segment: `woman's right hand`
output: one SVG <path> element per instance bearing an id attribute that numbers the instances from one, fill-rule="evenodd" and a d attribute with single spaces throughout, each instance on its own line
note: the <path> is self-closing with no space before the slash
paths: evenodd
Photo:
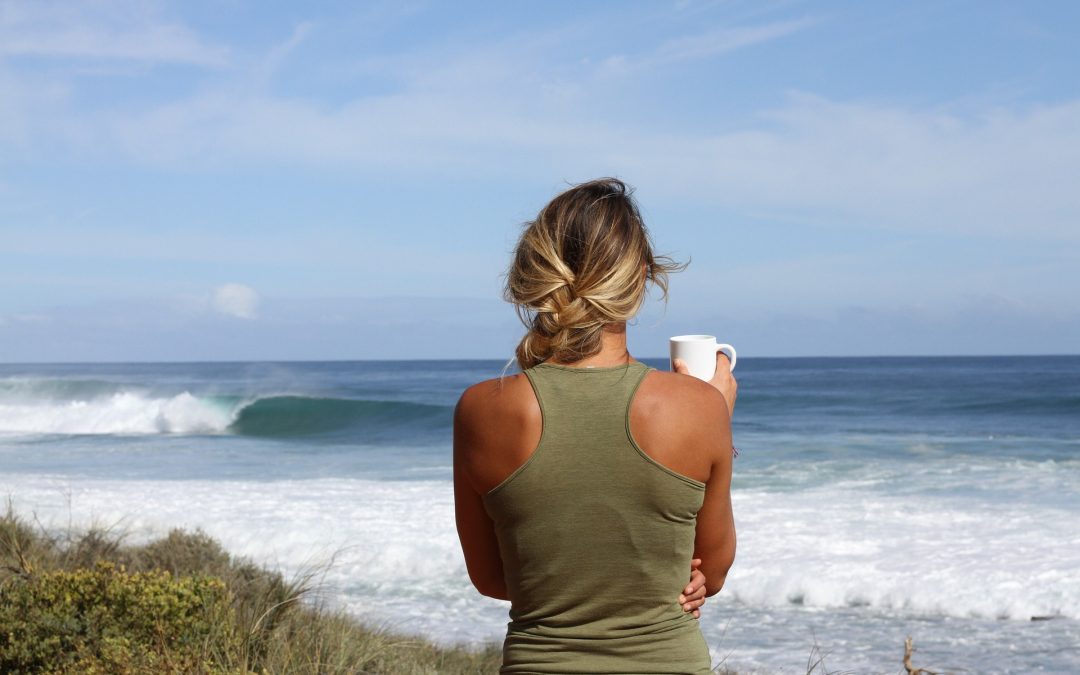
<path id="1" fill-rule="evenodd" d="M 730 369 L 730 359 L 724 351 L 718 351 L 716 357 L 716 368 L 713 378 L 708 382 L 718 390 L 719 390 L 728 406 L 729 416 L 733 414 L 737 393 L 737 383 Z M 675 372 L 683 374 L 690 375 L 688 367 L 682 359 L 675 359 L 674 364 Z"/>

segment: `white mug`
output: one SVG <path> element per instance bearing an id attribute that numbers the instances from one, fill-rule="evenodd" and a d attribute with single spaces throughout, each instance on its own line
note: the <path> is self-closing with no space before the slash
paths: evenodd
<path id="1" fill-rule="evenodd" d="M 734 370 L 736 363 L 736 350 L 732 345 L 724 343 L 717 344 L 715 336 L 707 335 L 683 335 L 670 337 L 670 356 L 671 370 L 674 371 L 674 360 L 679 359 L 685 362 L 691 375 L 700 379 L 707 381 L 711 380 L 715 374 L 716 364 L 716 355 L 718 351 L 724 351 L 730 359 L 730 371 Z"/>

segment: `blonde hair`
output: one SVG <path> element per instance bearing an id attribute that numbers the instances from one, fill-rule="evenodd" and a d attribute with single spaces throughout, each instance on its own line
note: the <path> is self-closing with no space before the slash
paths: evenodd
<path id="1" fill-rule="evenodd" d="M 637 313 L 645 297 L 647 281 L 660 288 L 666 302 L 669 273 L 686 268 L 666 256 L 653 255 L 650 237 L 632 195 L 632 189 L 616 178 L 601 178 L 574 186 L 552 199 L 539 213 L 536 219 L 525 224 L 506 277 L 504 296 L 514 307 L 528 330 L 516 349 L 516 358 L 522 370 L 552 358 L 560 362 L 572 363 L 600 352 L 602 332 L 606 324 L 629 321 Z"/>

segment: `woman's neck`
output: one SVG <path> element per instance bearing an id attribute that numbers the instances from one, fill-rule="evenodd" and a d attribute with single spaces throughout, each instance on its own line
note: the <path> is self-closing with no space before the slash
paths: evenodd
<path id="1" fill-rule="evenodd" d="M 548 363 L 578 367 L 609 367 L 625 365 L 634 361 L 627 350 L 626 323 L 617 323 L 607 324 L 601 334 L 601 349 L 598 353 L 581 360 L 570 363 L 561 363 L 549 358 Z"/>

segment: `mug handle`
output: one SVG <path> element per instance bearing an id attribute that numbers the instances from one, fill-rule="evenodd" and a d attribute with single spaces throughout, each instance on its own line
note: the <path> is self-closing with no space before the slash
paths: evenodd
<path id="1" fill-rule="evenodd" d="M 730 371 L 735 370 L 736 361 L 737 357 L 735 348 L 732 345 L 724 343 L 725 344 L 717 344 L 716 348 L 717 352 L 723 351 L 729 358 L 730 362 Z"/>

